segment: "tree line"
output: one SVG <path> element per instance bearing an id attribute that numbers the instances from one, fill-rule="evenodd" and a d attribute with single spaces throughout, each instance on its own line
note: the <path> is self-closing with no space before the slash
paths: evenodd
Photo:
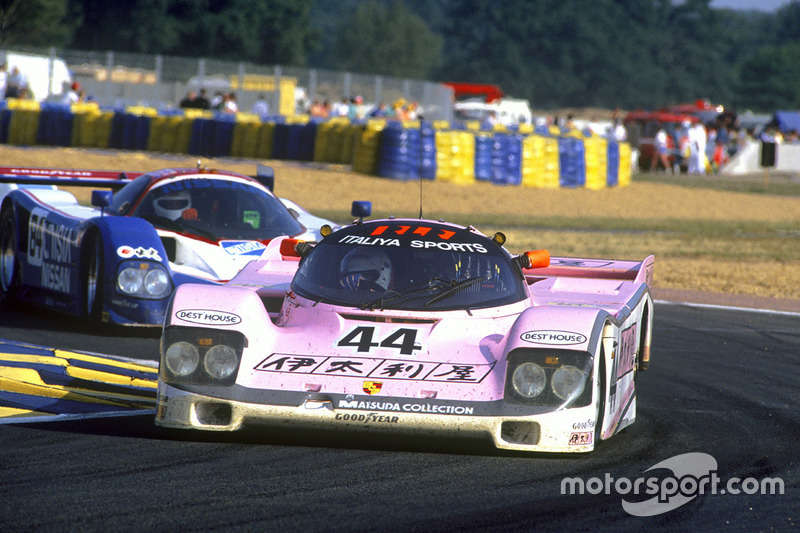
<path id="1" fill-rule="evenodd" d="M 454 81 L 498 84 L 510 96 L 528 99 L 535 108 L 582 107 L 649 109 L 706 98 L 735 109 L 759 112 L 800 108 L 800 0 L 795 0 L 773 13 L 711 8 L 711 0 L 509 0 L 498 2 L 467 0 L 135 0 L 120 3 L 103 0 L 0 0 L 0 48 L 12 49 L 16 45 L 198 57 L 276 65 L 306 67 L 436 81 Z"/>

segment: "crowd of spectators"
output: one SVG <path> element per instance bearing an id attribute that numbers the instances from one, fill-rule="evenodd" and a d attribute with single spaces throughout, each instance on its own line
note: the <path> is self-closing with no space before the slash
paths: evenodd
<path id="1" fill-rule="evenodd" d="M 687 120 L 678 125 L 672 126 L 665 124 L 660 127 L 655 137 L 655 155 L 651 161 L 651 171 L 663 170 L 671 173 L 685 172 L 692 174 L 706 174 L 715 173 L 737 153 L 748 139 L 759 140 L 754 128 L 742 128 L 734 113 L 721 113 L 711 121 L 704 123 L 700 120 L 694 121 Z"/>
<path id="2" fill-rule="evenodd" d="M 332 103 L 327 100 L 322 101 L 316 100 L 309 106 L 308 113 L 311 117 L 323 119 L 335 117 L 343 117 L 353 120 L 361 120 L 369 118 L 379 118 L 401 120 L 414 120 L 422 119 L 417 102 L 408 102 L 402 98 L 395 100 L 390 107 L 381 101 L 373 105 L 365 104 L 361 95 L 350 98 L 342 98 L 338 103 Z"/>

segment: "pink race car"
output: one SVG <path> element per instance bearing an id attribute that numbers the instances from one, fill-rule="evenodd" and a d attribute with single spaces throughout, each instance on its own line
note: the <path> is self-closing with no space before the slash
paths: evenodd
<path id="1" fill-rule="evenodd" d="M 653 256 L 641 262 L 550 257 L 545 250 L 514 255 L 504 248 L 505 237 L 499 233 L 490 238 L 471 227 L 419 219 L 362 220 L 369 212 L 368 202 L 355 202 L 354 214 L 363 218 L 335 231 L 323 227 L 324 237 L 316 246 L 286 238 L 273 240 L 259 260 L 253 261 L 225 286 L 183 284 L 175 291 L 163 329 L 156 423 L 166 427 L 229 431 L 251 424 L 368 431 L 489 437 L 497 448 L 541 452 L 587 452 L 636 420 L 636 375 L 649 364 L 653 311 L 649 287 L 653 273 Z"/>

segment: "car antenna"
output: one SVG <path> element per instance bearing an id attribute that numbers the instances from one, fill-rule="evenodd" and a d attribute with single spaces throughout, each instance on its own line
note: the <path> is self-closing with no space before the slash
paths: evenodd
<path id="1" fill-rule="evenodd" d="M 419 206 L 420 209 L 419 214 L 419 219 L 423 219 L 423 201 L 422 197 L 423 189 L 423 180 L 421 175 L 419 179 L 420 184 L 420 188 L 419 195 L 420 193 Z"/>

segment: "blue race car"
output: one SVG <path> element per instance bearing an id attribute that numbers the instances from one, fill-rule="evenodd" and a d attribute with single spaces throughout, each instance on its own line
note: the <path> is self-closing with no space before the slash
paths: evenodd
<path id="1" fill-rule="evenodd" d="M 56 169 L 0 168 L 0 301 L 24 301 L 100 323 L 162 326 L 168 301 L 176 286 L 186 282 L 219 284 L 228 281 L 250 261 L 259 257 L 274 237 L 287 236 L 306 241 L 320 240 L 319 227 L 332 222 L 315 217 L 291 202 L 277 198 L 271 191 L 274 175 L 271 168 L 260 165 L 255 178 L 228 171 L 199 168 L 173 168 L 144 173 L 134 173 Z M 92 190 L 92 207 L 80 205 L 73 194 L 56 186 L 91 186 L 110 190 Z"/>

